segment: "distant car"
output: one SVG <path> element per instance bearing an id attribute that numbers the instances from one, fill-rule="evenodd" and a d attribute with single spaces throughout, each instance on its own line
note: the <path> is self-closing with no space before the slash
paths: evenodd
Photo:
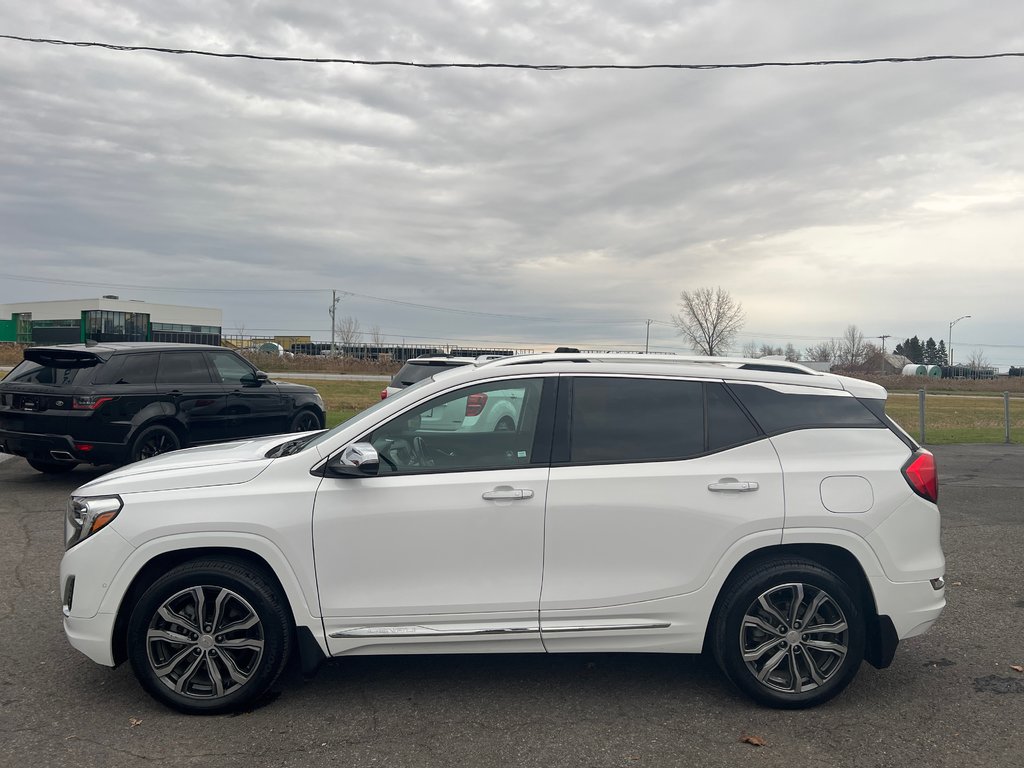
<path id="1" fill-rule="evenodd" d="M 499 355 L 488 355 L 479 357 L 455 356 L 440 354 L 417 357 L 407 361 L 393 378 L 391 383 L 379 393 L 382 400 L 400 390 L 430 377 L 442 370 L 456 368 L 491 359 L 499 359 Z"/>
<path id="2" fill-rule="evenodd" d="M 321 397 L 313 387 L 273 381 L 232 350 L 204 345 L 145 343 L 112 343 L 27 348 L 23 361 L 0 382 L 0 450 L 26 458 L 33 468 L 46 473 L 65 473 L 78 464 L 124 464 L 187 446 L 287 432 L 307 432 L 325 427 L 325 409 Z"/>

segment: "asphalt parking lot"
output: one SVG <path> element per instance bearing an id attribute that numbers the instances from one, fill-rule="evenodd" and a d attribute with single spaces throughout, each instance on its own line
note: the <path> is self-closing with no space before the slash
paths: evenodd
<path id="1" fill-rule="evenodd" d="M 1024 766 L 1024 675 L 1010 665 L 1024 665 L 1024 446 L 937 446 L 948 585 L 946 611 L 930 633 L 903 643 L 891 668 L 879 672 L 865 664 L 848 692 L 821 708 L 803 712 L 778 712 L 757 707 L 732 690 L 709 659 L 653 655 L 473 656 L 353 658 L 331 662 L 310 682 L 288 673 L 265 705 L 242 715 L 205 718 L 181 716 L 155 703 L 139 688 L 127 667 L 108 671 L 72 650 L 63 637 L 56 573 L 62 552 L 62 519 L 67 493 L 100 472 L 79 467 L 67 476 L 38 475 L 19 459 L 0 460 L 0 646 L 0 766 L 248 766 L 646 766 Z M 766 746 L 744 743 L 743 736 L 758 737 Z"/>

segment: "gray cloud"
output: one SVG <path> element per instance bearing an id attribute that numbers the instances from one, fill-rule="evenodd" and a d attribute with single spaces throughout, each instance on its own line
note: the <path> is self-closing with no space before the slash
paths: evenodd
<path id="1" fill-rule="evenodd" d="M 714 72 L 556 72 L 420 70 L 250 62 L 0 43 L 0 50 L 0 259 L 6 272 L 44 278 L 173 287 L 322 288 L 324 295 L 115 291 L 138 298 L 224 307 L 227 325 L 324 332 L 330 287 L 421 303 L 532 317 L 558 318 L 560 322 L 459 316 L 348 297 L 343 309 L 398 336 L 506 339 L 534 345 L 563 342 L 633 344 L 643 340 L 644 318 L 668 319 L 681 288 L 720 283 L 748 306 L 748 333 L 767 340 L 840 335 L 848 322 L 898 335 L 942 335 L 950 317 L 970 312 L 978 317 L 965 340 L 994 345 L 1018 344 L 1019 310 L 1012 289 L 1022 275 L 1013 248 L 1024 230 L 1021 60 Z M 14 34 L 292 55 L 439 61 L 517 61 L 543 63 L 713 62 L 1021 50 L 1017 3 L 918 0 L 884 8 L 854 3 L 739 2 L 523 3 L 460 2 L 294 3 L 82 3 L 64 1 L 0 12 L 0 28 Z M 98 289 L 3 281 L 0 301 L 94 295 Z M 986 348 L 994 363 L 1024 362 L 1024 349 Z M 656 326 L 659 344 L 679 347 L 668 327 Z"/>

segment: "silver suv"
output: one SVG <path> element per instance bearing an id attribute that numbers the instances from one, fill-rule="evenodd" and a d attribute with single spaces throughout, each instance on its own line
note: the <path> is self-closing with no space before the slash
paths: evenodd
<path id="1" fill-rule="evenodd" d="M 901 640 L 926 632 L 945 607 L 935 463 L 884 411 L 886 392 L 879 386 L 782 362 L 638 355 L 547 354 L 505 358 L 439 371 L 329 431 L 178 451 L 117 470 L 77 489 L 69 502 L 60 584 L 66 634 L 73 645 L 101 665 L 130 661 L 142 685 L 157 699 L 186 712 L 216 712 L 244 708 L 271 686 L 294 653 L 310 671 L 326 658 L 374 654 L 634 651 L 713 654 L 726 676 L 758 703 L 796 709 L 824 702 L 844 690 L 864 660 L 879 668 L 889 665 Z M 515 404 L 510 428 L 483 430 L 468 412 L 493 401 Z M 461 418 L 442 425 L 435 414 L 458 414 Z"/>

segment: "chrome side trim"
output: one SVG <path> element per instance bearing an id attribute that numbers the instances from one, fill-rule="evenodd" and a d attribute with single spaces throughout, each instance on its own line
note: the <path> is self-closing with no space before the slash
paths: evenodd
<path id="1" fill-rule="evenodd" d="M 621 624 L 599 625 L 557 626 L 549 627 L 545 626 L 541 629 L 544 634 L 551 633 L 593 631 L 626 630 L 641 630 L 664 629 L 671 627 L 671 622 L 651 622 L 653 623 Z"/>
<path id="2" fill-rule="evenodd" d="M 419 637 L 468 636 L 518 634 L 539 632 L 539 626 L 485 628 L 440 628 L 425 626 L 389 626 L 348 628 L 329 633 L 329 637 L 334 639 L 349 638 Z"/>
<path id="3" fill-rule="evenodd" d="M 623 630 L 644 630 L 665 629 L 671 626 L 671 622 L 653 622 L 647 623 L 595 625 L 557 626 L 541 628 L 535 625 L 516 627 L 464 628 L 442 628 L 418 625 L 414 626 L 409 625 L 347 628 L 329 633 L 331 639 L 351 638 L 378 638 L 393 637 L 412 638 L 519 634 L 540 632 L 547 633 L 581 632 Z"/>

